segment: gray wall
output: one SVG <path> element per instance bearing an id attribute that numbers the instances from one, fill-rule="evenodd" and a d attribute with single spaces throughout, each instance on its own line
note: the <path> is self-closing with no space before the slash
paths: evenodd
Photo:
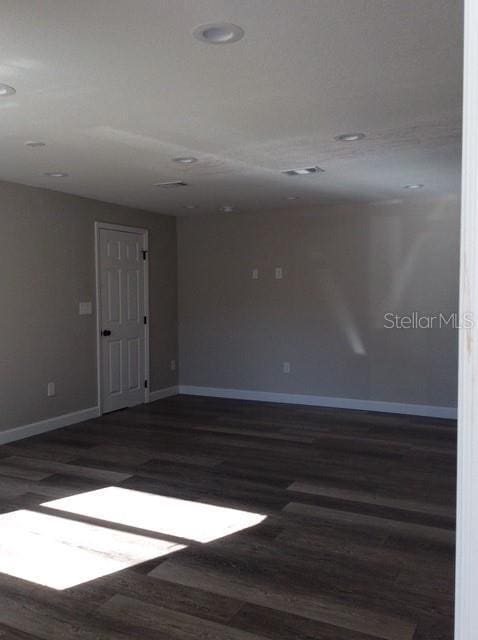
<path id="1" fill-rule="evenodd" d="M 97 405 L 96 374 L 96 316 L 78 316 L 78 301 L 95 300 L 94 221 L 101 221 L 149 228 L 150 234 L 151 390 L 177 384 L 177 374 L 170 371 L 170 360 L 177 358 L 177 251 L 175 218 L 144 212 L 51 191 L 0 182 L 0 336 L 0 430 L 6 429 Z M 57 397 L 48 398 L 46 392 L 48 381 L 56 381 Z"/>
<path id="2" fill-rule="evenodd" d="M 458 275 L 458 202 L 444 200 L 409 206 L 393 203 L 366 207 L 326 207 L 313 212 L 299 211 L 255 215 L 227 214 L 180 218 L 178 222 L 179 260 L 177 254 L 176 219 L 63 194 L 0 182 L 0 290 L 2 305 L 0 316 L 0 431 L 96 405 L 96 317 L 78 315 L 78 301 L 95 300 L 94 249 L 94 220 L 145 227 L 150 230 L 151 390 L 177 385 L 177 374 L 170 371 L 170 360 L 178 358 L 177 267 L 179 262 L 180 375 L 182 384 L 450 406 L 456 404 L 457 332 L 451 328 L 427 330 L 384 330 L 383 313 L 451 313 L 456 311 Z M 54 399 L 46 396 L 46 385 L 51 379 L 58 385 Z M 283 266 L 284 280 L 274 280 L 274 267 Z M 291 361 L 291 374 L 282 374 L 282 362 Z M 251 280 L 252 268 L 260 268 L 259 281 Z"/>
<path id="3" fill-rule="evenodd" d="M 415 205 L 393 202 L 367 206 L 325 207 L 312 212 L 296 211 L 256 215 L 224 214 L 178 219 L 179 272 L 180 384 L 447 406 L 456 405 L 457 369 L 457 331 L 451 328 L 419 329 L 384 329 L 384 313 L 456 313 L 458 299 L 459 205 L 454 199 L 419 201 Z M 274 267 L 283 266 L 284 280 L 274 280 Z M 282 373 L 282 362 L 291 362 L 291 374 Z M 252 268 L 261 270 L 257 281 L 251 279 Z"/>

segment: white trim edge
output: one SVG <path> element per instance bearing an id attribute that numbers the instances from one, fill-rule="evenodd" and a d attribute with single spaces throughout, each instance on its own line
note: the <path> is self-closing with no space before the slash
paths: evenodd
<path id="1" fill-rule="evenodd" d="M 465 0 L 464 95 L 461 230 L 460 275 L 460 317 L 464 318 L 469 313 L 475 320 L 472 327 L 459 331 L 458 438 L 456 581 L 455 598 L 455 640 L 474 640 L 478 638 L 478 437 L 477 429 L 478 423 L 478 328 L 476 322 L 478 315 L 478 122 L 477 114 L 478 98 L 478 78 L 476 73 L 478 61 L 478 2 L 474 0 Z"/>
<path id="2" fill-rule="evenodd" d="M 93 407 L 91 408 L 82 410 L 58 416 L 33 423 L 16 427 L 0 432 L 0 445 L 15 441 L 68 426 L 82 422 L 100 416 L 99 407 Z"/>
<path id="3" fill-rule="evenodd" d="M 151 392 L 149 402 L 153 402 L 161 399 L 176 395 L 178 395 L 179 391 L 179 386 L 172 386 Z"/>
<path id="4" fill-rule="evenodd" d="M 197 395 L 214 397 L 294 404 L 356 410 L 412 415 L 436 418 L 455 419 L 457 414 L 456 407 L 435 406 L 355 399 L 336 397 L 325 397 L 312 395 L 269 392 L 235 389 L 218 388 L 183 385 L 179 385 L 179 393 L 187 395 Z"/>

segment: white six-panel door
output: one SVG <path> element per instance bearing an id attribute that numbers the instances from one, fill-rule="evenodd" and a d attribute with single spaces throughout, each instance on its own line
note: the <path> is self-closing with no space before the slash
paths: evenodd
<path id="1" fill-rule="evenodd" d="M 147 383 L 145 338 L 146 334 L 145 284 L 146 232 L 139 230 L 128 231 L 108 225 L 104 227 L 97 225 L 97 281 L 99 289 L 98 293 L 99 365 L 99 384 L 102 412 L 112 411 L 144 402 Z"/>

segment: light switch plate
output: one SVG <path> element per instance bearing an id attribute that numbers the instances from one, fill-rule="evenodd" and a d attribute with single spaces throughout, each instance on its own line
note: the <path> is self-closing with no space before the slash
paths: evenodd
<path id="1" fill-rule="evenodd" d="M 87 301 L 85 302 L 80 302 L 79 305 L 79 315 L 92 315 L 92 303 L 91 301 Z"/>
<path id="2" fill-rule="evenodd" d="M 282 267 L 276 267 L 275 270 L 275 279 L 277 279 L 279 280 L 283 278 L 283 271 Z"/>
<path id="3" fill-rule="evenodd" d="M 256 280 L 259 279 L 259 270 L 256 268 L 255 267 L 252 271 L 252 279 Z"/>

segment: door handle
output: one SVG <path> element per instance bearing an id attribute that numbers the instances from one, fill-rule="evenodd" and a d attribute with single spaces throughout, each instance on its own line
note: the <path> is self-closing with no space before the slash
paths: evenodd
<path id="1" fill-rule="evenodd" d="M 111 331 L 107 329 L 105 331 L 104 329 L 101 333 L 102 336 L 106 337 L 111 335 Z"/>

